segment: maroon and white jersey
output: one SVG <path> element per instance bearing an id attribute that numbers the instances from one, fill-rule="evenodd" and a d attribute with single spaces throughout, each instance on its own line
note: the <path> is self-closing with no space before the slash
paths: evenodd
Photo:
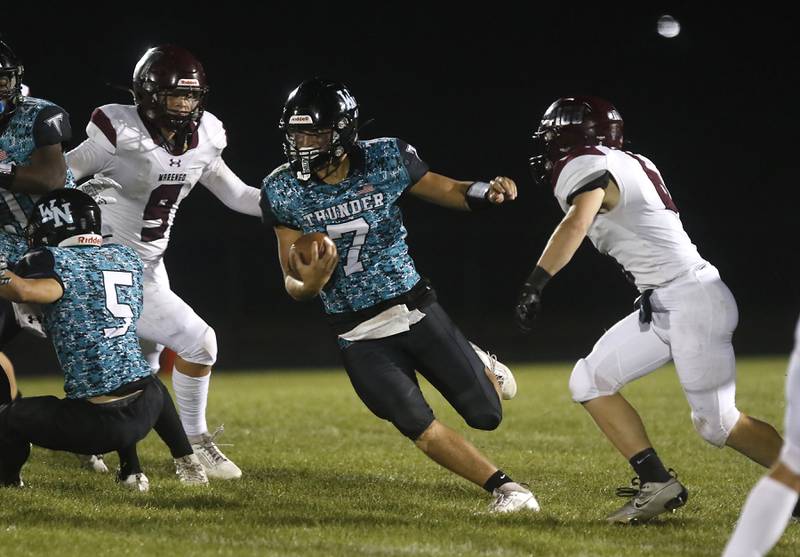
<path id="1" fill-rule="evenodd" d="M 611 210 L 597 215 L 587 234 L 599 252 L 612 256 L 634 279 L 637 287 L 641 290 L 662 286 L 704 261 L 683 228 L 678 212 L 658 170 L 651 161 L 640 155 L 601 146 L 583 147 L 560 160 L 553 170 L 554 193 L 564 212 L 568 211 L 574 197 L 585 191 L 598 187 L 595 182 L 609 172 L 621 190 L 619 204 Z"/>
<path id="2" fill-rule="evenodd" d="M 111 194 L 118 202 L 101 206 L 104 225 L 108 225 L 115 241 L 132 247 L 146 263 L 158 262 L 167 246 L 171 227 L 181 202 L 199 181 L 230 208 L 242 213 L 259 216 L 259 189 L 246 186 L 224 163 L 221 154 L 227 143 L 226 134 L 222 124 L 214 115 L 206 111 L 192 136 L 190 148 L 181 155 L 172 155 L 151 134 L 139 115 L 135 106 L 111 104 L 96 108 L 86 129 L 88 139 L 66 154 L 67 162 L 77 180 L 94 174 L 111 178 L 121 184 L 122 189 Z"/>

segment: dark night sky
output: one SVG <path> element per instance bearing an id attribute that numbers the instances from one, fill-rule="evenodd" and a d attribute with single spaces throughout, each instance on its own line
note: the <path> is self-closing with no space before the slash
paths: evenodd
<path id="1" fill-rule="evenodd" d="M 550 192 L 535 189 L 527 173 L 528 139 L 551 100 L 570 94 L 592 94 L 609 98 L 621 111 L 632 150 L 649 156 L 659 167 L 681 212 L 684 225 L 704 256 L 718 267 L 741 307 L 735 346 L 742 353 L 784 353 L 789 350 L 800 299 L 797 282 L 794 168 L 793 86 L 797 56 L 787 15 L 662 6 L 588 11 L 575 7 L 529 8 L 523 12 L 494 3 L 488 12 L 397 7 L 361 13 L 343 3 L 328 3 L 325 9 L 309 4 L 264 13 L 231 9 L 228 15 L 204 13 L 202 17 L 74 15 L 68 26 L 56 16 L 34 29 L 2 26 L 5 38 L 23 60 L 32 94 L 52 100 L 70 112 L 77 146 L 93 107 L 112 102 L 129 102 L 130 98 L 104 83 L 128 84 L 135 63 L 148 46 L 170 42 L 190 48 L 204 63 L 212 90 L 207 108 L 225 122 L 229 140 L 224 159 L 245 181 L 254 186 L 283 159 L 276 123 L 286 94 L 304 78 L 318 75 L 346 82 L 360 103 L 362 120 L 375 119 L 361 137 L 398 136 L 412 144 L 435 171 L 462 179 L 487 179 L 502 173 L 516 179 L 522 195 L 512 206 L 480 215 L 452 213 L 411 200 L 404 208 L 411 250 L 421 272 L 434 280 L 442 302 L 469 337 L 512 359 L 576 359 L 586 354 L 600 333 L 629 311 L 636 294 L 612 264 L 586 244 L 545 292 L 545 311 L 533 336 L 515 333 L 510 318 L 517 290 L 562 214 Z M 296 304 L 284 293 L 272 234 L 252 218 L 232 214 L 199 186 L 180 208 L 167 257 L 173 288 L 218 330 L 221 367 L 337 364 L 337 354 L 317 303 Z M 655 31 L 657 17 L 668 12 L 680 21 L 683 32 L 674 39 L 661 38 Z M 20 340 L 16 350 L 27 350 L 31 340 Z"/>

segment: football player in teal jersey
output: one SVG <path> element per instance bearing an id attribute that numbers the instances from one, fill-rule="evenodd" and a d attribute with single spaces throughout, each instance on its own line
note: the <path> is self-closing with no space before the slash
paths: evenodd
<path id="1" fill-rule="evenodd" d="M 511 479 L 459 434 L 438 421 L 421 393 L 416 376 L 417 370 L 440 392 L 472 428 L 494 430 L 502 420 L 501 398 L 511 398 L 517 389 L 510 370 L 470 343 L 441 308 L 429 283 L 418 274 L 405 241 L 406 232 L 397 202 L 406 193 L 451 209 L 468 210 L 511 201 L 518 195 L 514 181 L 502 176 L 488 182 L 459 181 L 431 172 L 412 146 L 395 137 L 358 141 L 358 106 L 351 92 L 341 83 L 317 78 L 305 81 L 289 95 L 280 121 L 288 163 L 275 170 L 263 182 L 261 201 L 264 222 L 275 229 L 287 293 L 299 301 L 320 295 L 330 324 L 337 335 L 346 371 L 359 397 L 376 416 L 388 420 L 432 460 L 493 494 L 492 513 L 540 508 L 532 492 Z M 314 248 L 310 262 L 303 262 L 290 247 L 303 233 L 324 232 L 334 241 L 321 254 Z"/>
<path id="2" fill-rule="evenodd" d="M 66 399 L 50 396 L 20 398 L 16 388 L 13 369 L 6 357 L 0 359 L 3 369 L 0 373 L 0 485 L 21 485 L 20 470 L 28 457 L 31 443 L 45 448 L 90 454 L 119 451 L 121 463 L 119 479 L 142 491 L 147 490 L 149 483 L 142 471 L 133 448 L 153 427 L 163 434 L 163 425 L 178 423 L 177 413 L 167 390 L 151 371 L 141 352 L 136 334 L 136 323 L 142 308 L 142 262 L 132 249 L 118 244 L 102 245 L 100 209 L 91 197 L 75 189 L 59 189 L 44 196 L 34 205 L 26 233 L 32 249 L 25 254 L 12 271 L 0 260 L 0 297 L 16 302 L 42 304 L 45 331 L 53 344 L 64 374 Z M 203 471 L 183 430 L 177 429 L 184 453 L 199 474 Z"/>

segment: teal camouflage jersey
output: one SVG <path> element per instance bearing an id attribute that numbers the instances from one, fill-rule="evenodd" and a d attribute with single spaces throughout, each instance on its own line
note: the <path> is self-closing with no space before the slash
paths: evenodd
<path id="1" fill-rule="evenodd" d="M 24 97 L 4 127 L 0 126 L 0 163 L 28 166 L 35 149 L 46 146 L 60 144 L 71 139 L 71 129 L 68 114 L 60 107 L 48 101 L 31 97 Z M 0 253 L 5 254 L 9 261 L 16 262 L 28 248 L 23 233 L 33 205 L 40 196 L 9 191 L 0 189 Z M 74 178 L 68 167 L 64 187 L 74 187 Z"/>
<path id="2" fill-rule="evenodd" d="M 329 185 L 313 179 L 307 182 L 298 181 L 286 164 L 264 179 L 261 198 L 263 218 L 266 225 L 289 227 L 306 233 L 323 231 L 336 243 L 340 262 L 321 295 L 327 314 L 338 314 L 363 310 L 407 292 L 420 280 L 406 243 L 406 231 L 397 202 L 403 193 L 420 179 L 428 169 L 413 147 L 396 138 L 381 138 L 359 142 L 357 152 L 352 155 L 350 175 L 337 185 Z"/>
<path id="3" fill-rule="evenodd" d="M 142 262 L 132 249 L 118 244 L 60 248 L 49 247 L 37 248 L 26 253 L 17 265 L 17 273 L 28 278 L 54 278 L 62 284 L 64 290 L 63 297 L 51 304 L 43 305 L 45 331 L 53 343 L 65 377 L 64 390 L 68 398 L 85 398 L 108 393 L 137 379 L 150 375 L 150 369 L 142 355 L 136 333 L 136 323 L 141 312 L 143 295 L 142 276 Z"/>

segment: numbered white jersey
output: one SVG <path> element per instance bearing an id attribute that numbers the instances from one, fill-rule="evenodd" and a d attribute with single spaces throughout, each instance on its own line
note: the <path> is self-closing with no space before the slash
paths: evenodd
<path id="1" fill-rule="evenodd" d="M 657 168 L 650 160 L 640 155 L 601 146 L 583 148 L 559 161 L 554 169 L 555 196 L 565 213 L 575 196 L 594 187 L 593 182 L 603 177 L 606 172 L 610 173 L 620 190 L 619 204 L 608 212 L 598 214 L 588 232 L 588 236 L 599 252 L 612 256 L 631 276 L 640 290 L 661 286 L 704 261 L 684 229 L 676 207 Z"/>
<path id="2" fill-rule="evenodd" d="M 190 148 L 182 155 L 171 155 L 150 133 L 140 117 L 135 106 L 114 104 L 108 104 L 95 110 L 86 129 L 88 139 L 67 154 L 67 162 L 78 179 L 91 175 L 100 175 L 111 178 L 122 185 L 122 190 L 109 193 L 118 200 L 113 204 L 102 205 L 102 219 L 113 235 L 112 240 L 132 247 L 145 262 L 155 262 L 161 258 L 168 243 L 171 226 L 181 202 L 204 176 L 224 165 L 221 154 L 226 145 L 226 134 L 221 122 L 209 112 L 205 112 L 192 138 Z"/>

